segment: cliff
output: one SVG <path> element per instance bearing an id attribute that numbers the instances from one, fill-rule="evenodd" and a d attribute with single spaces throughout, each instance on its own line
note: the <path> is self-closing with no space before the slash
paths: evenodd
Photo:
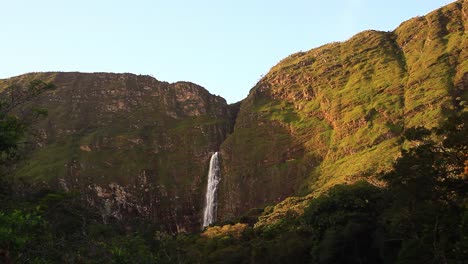
<path id="1" fill-rule="evenodd" d="M 172 232 L 192 231 L 200 228 L 201 212 L 203 208 L 207 166 L 211 153 L 217 150 L 230 131 L 235 114 L 223 98 L 212 95 L 202 87 L 188 82 L 167 83 L 158 81 L 150 76 L 139 76 L 131 74 L 88 73 L 39 73 L 24 75 L 0 81 L 0 87 L 4 88 L 14 83 L 25 83 L 35 78 L 54 83 L 58 87 L 53 91 L 43 93 L 31 104 L 48 109 L 48 117 L 38 119 L 33 130 L 39 133 L 32 151 L 28 153 L 25 161 L 17 165 L 14 179 L 33 189 L 56 189 L 79 192 L 84 195 L 86 201 L 100 212 L 104 221 L 130 221 L 134 217 L 146 219 Z"/>
<path id="2" fill-rule="evenodd" d="M 437 125 L 453 111 L 457 111 L 458 101 L 467 99 L 468 69 L 468 46 L 467 37 L 468 1 L 459 1 L 421 17 L 417 17 L 403 23 L 392 32 L 367 31 L 358 34 L 345 42 L 333 43 L 305 52 L 296 53 L 279 62 L 252 90 L 241 106 L 233 133 L 222 144 L 221 151 L 224 162 L 220 192 L 220 213 L 223 219 L 229 219 L 246 213 L 249 209 L 277 203 L 294 194 L 318 193 L 338 183 L 352 182 L 361 178 L 373 180 L 371 176 L 388 169 L 402 148 L 398 138 L 407 127 L 420 126 L 432 127 Z"/>

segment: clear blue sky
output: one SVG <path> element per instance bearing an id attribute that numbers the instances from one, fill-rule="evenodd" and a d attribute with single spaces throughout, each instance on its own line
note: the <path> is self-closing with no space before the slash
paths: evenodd
<path id="1" fill-rule="evenodd" d="M 303 0 L 209 0 L 188 1 L 174 0 L 83 0 L 77 1 L 55 0 L 3 0 L 1 5 L 0 24 L 0 79 L 34 71 L 129 72 L 139 74 L 151 74 L 159 80 L 174 82 L 180 80 L 193 82 L 203 86 L 211 92 L 223 96 L 230 103 L 243 99 L 260 78 L 264 74 L 281 59 L 294 52 L 307 50 L 332 41 L 342 41 L 365 29 L 392 30 L 405 20 L 418 15 L 423 15 L 430 11 L 453 1 L 447 0 L 381 0 L 329 0 L 325 1 Z"/>

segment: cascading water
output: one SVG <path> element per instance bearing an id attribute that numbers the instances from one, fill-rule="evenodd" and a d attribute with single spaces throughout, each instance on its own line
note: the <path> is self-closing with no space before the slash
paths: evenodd
<path id="1" fill-rule="evenodd" d="M 208 181 L 206 195 L 206 203 L 204 212 L 203 223 L 203 228 L 211 224 L 215 221 L 216 217 L 217 203 L 217 187 L 220 180 L 220 169 L 219 165 L 218 152 L 215 152 L 211 157 L 210 161 L 208 177 Z"/>

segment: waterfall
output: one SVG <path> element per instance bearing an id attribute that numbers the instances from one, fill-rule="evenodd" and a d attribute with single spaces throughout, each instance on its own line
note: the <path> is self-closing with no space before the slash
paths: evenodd
<path id="1" fill-rule="evenodd" d="M 220 180 L 220 169 L 219 165 L 218 152 L 215 152 L 211 157 L 209 166 L 208 179 L 206 195 L 206 203 L 204 211 L 203 224 L 203 228 L 211 224 L 215 221 L 216 217 L 217 203 L 217 187 Z"/>

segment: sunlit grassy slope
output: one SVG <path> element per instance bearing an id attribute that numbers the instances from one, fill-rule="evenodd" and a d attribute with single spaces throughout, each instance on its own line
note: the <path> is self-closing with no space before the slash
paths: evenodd
<path id="1" fill-rule="evenodd" d="M 241 107 L 233 134 L 223 143 L 224 176 L 220 193 L 222 214 L 226 218 L 242 213 L 250 208 L 280 201 L 289 195 L 319 192 L 336 184 L 369 177 L 379 171 L 388 169 L 401 149 L 401 143 L 397 139 L 405 128 L 414 126 L 436 127 L 455 107 L 459 100 L 467 100 L 468 44 L 466 35 L 468 6 L 467 1 L 459 1 L 421 17 L 417 17 L 403 23 L 393 32 L 365 31 L 344 42 L 328 44 L 308 51 L 294 54 L 282 60 L 253 88 Z"/>

